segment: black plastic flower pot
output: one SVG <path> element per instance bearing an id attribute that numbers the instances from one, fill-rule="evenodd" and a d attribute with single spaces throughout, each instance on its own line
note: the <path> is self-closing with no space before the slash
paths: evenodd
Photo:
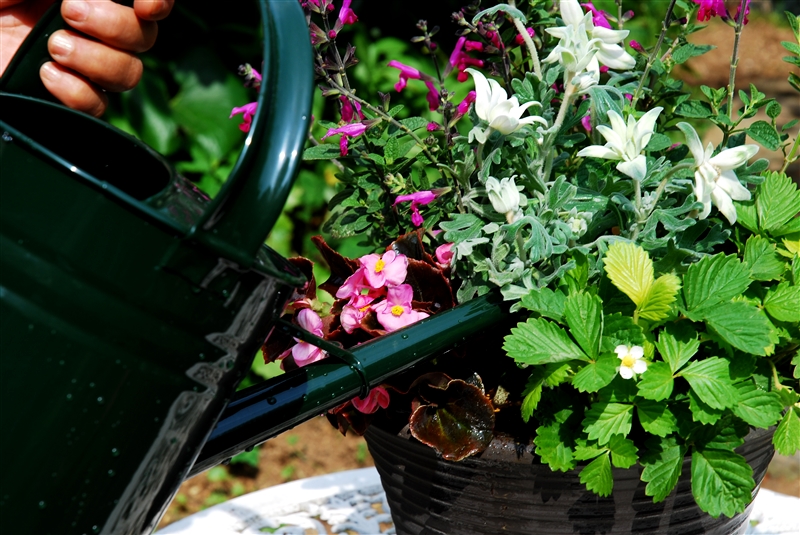
<path id="1" fill-rule="evenodd" d="M 578 469 L 564 473 L 552 471 L 534 457 L 529 446 L 521 446 L 498 436 L 481 455 L 456 462 L 442 460 L 433 449 L 415 441 L 407 432 L 396 435 L 372 425 L 365 435 L 369 449 L 381 478 L 398 535 L 464 534 L 471 535 L 500 533 L 550 535 L 578 533 L 582 535 L 607 534 L 689 535 L 693 534 L 740 535 L 745 533 L 753 502 L 742 513 L 734 516 L 713 518 L 697 506 L 691 492 L 691 457 L 684 458 L 683 471 L 675 490 L 663 501 L 655 504 L 645 493 L 645 483 L 640 481 L 641 466 L 613 470 L 614 490 L 609 497 L 600 497 L 588 491 L 580 481 Z M 753 469 L 756 487 L 752 493 L 755 497 L 774 452 L 771 441 L 773 430 L 755 430 L 748 435 L 744 444 L 735 451 L 743 456 Z"/>

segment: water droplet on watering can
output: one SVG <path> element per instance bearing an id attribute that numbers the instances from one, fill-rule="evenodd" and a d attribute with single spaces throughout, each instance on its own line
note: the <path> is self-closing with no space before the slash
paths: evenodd
<path id="1" fill-rule="evenodd" d="M 99 526 L 95 525 L 93 526 L 92 527 L 92 532 L 95 533 L 99 533 L 100 529 L 99 530 Z"/>
<path id="2" fill-rule="evenodd" d="M 402 339 L 408 339 L 408 335 L 406 334 L 402 334 Z"/>
<path id="3" fill-rule="evenodd" d="M 5 130 L 2 135 L 2 140 L 6 142 L 11 142 L 13 141 L 13 137 L 9 132 L 5 132 Z"/>
<path id="4" fill-rule="evenodd" d="M 112 448 L 111 451 L 112 456 L 116 457 L 119 456 L 120 453 L 118 449 L 116 448 Z"/>
<path id="5" fill-rule="evenodd" d="M 44 501 L 40 501 L 39 500 L 38 505 L 40 509 L 44 509 L 46 506 L 46 502 Z"/>
<path id="6" fill-rule="evenodd" d="M 94 388 L 95 387 L 95 383 L 91 382 L 90 381 L 89 386 L 90 388 Z"/>
<path id="7" fill-rule="evenodd" d="M 71 381 L 72 384 L 76 384 L 77 383 L 77 379 L 75 378 L 74 377 Z"/>
<path id="8" fill-rule="evenodd" d="M 105 403 L 105 401 L 103 397 L 101 396 L 97 398 L 97 403 L 101 405 Z"/>
<path id="9" fill-rule="evenodd" d="M 65 361 L 64 360 L 60 360 L 59 363 L 59 365 L 63 366 L 65 363 Z"/>
<path id="10" fill-rule="evenodd" d="M 34 329 L 34 325 L 33 324 L 29 324 L 28 326 L 28 330 L 31 331 Z"/>
<path id="11" fill-rule="evenodd" d="M 73 396 L 71 395 L 73 394 L 69 393 L 65 395 L 67 400 L 71 400 Z"/>
<path id="12" fill-rule="evenodd" d="M 268 397 L 267 400 L 268 404 L 273 405 L 277 403 L 277 402 L 276 398 L 272 397 Z"/>
<path id="13" fill-rule="evenodd" d="M 106 182 L 102 182 L 101 184 L 101 188 L 105 190 L 106 189 L 108 188 L 108 184 Z"/>
<path id="14" fill-rule="evenodd" d="M 200 360 L 203 360 L 205 357 L 204 353 L 200 353 L 199 356 Z"/>
<path id="15" fill-rule="evenodd" d="M 113 469 L 109 469 L 108 472 L 107 471 L 109 477 L 113 477 L 115 475 L 115 471 Z"/>

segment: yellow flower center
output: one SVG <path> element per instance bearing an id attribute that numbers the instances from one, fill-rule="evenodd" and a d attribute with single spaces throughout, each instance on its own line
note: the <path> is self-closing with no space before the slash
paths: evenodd
<path id="1" fill-rule="evenodd" d="M 402 315 L 404 311 L 403 307 L 399 305 L 396 305 L 391 308 L 391 313 L 395 316 L 400 316 Z"/>
<path id="2" fill-rule="evenodd" d="M 631 368 L 635 365 L 636 360 L 632 355 L 628 354 L 624 356 L 622 360 L 621 365 L 625 367 Z"/>
<path id="3" fill-rule="evenodd" d="M 365 306 L 360 308 L 359 311 L 362 312 L 362 313 L 367 311 L 371 306 L 372 305 L 367 305 Z"/>
<path id="4" fill-rule="evenodd" d="M 381 259 L 380 259 L 376 262 L 375 267 L 375 273 L 379 273 L 383 270 L 385 266 L 385 262 Z"/>

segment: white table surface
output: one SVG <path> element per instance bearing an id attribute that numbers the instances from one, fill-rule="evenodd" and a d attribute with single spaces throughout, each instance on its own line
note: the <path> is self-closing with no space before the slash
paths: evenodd
<path id="1" fill-rule="evenodd" d="M 394 534 L 388 505 L 375 468 L 364 468 L 304 479 L 264 489 L 232 499 L 180 520 L 158 531 L 156 535 L 262 535 L 266 532 L 278 535 L 298 535 L 340 533 L 349 530 L 365 535 Z M 800 535 L 800 498 L 761 489 L 757 495 L 747 535 Z"/>

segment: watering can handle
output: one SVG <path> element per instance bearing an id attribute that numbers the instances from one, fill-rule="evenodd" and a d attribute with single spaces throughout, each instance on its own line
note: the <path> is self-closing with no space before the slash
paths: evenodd
<path id="1" fill-rule="evenodd" d="M 223 257 L 234 261 L 243 268 L 250 267 L 265 239 L 278 217 L 289 193 L 300 160 L 308 129 L 314 85 L 311 45 L 304 14 L 298 0 L 258 0 L 264 31 L 262 81 L 258 98 L 258 107 L 238 161 L 227 181 L 186 237 L 209 248 Z M 39 71 L 42 64 L 51 59 L 47 50 L 47 40 L 54 31 L 69 27 L 60 15 L 60 0 L 45 14 L 19 49 L 0 81 L 0 91 L 54 101 L 40 80 Z M 115 0 L 119 4 L 132 5 L 134 0 Z M 227 121 L 227 117 L 219 117 L 220 122 Z"/>

